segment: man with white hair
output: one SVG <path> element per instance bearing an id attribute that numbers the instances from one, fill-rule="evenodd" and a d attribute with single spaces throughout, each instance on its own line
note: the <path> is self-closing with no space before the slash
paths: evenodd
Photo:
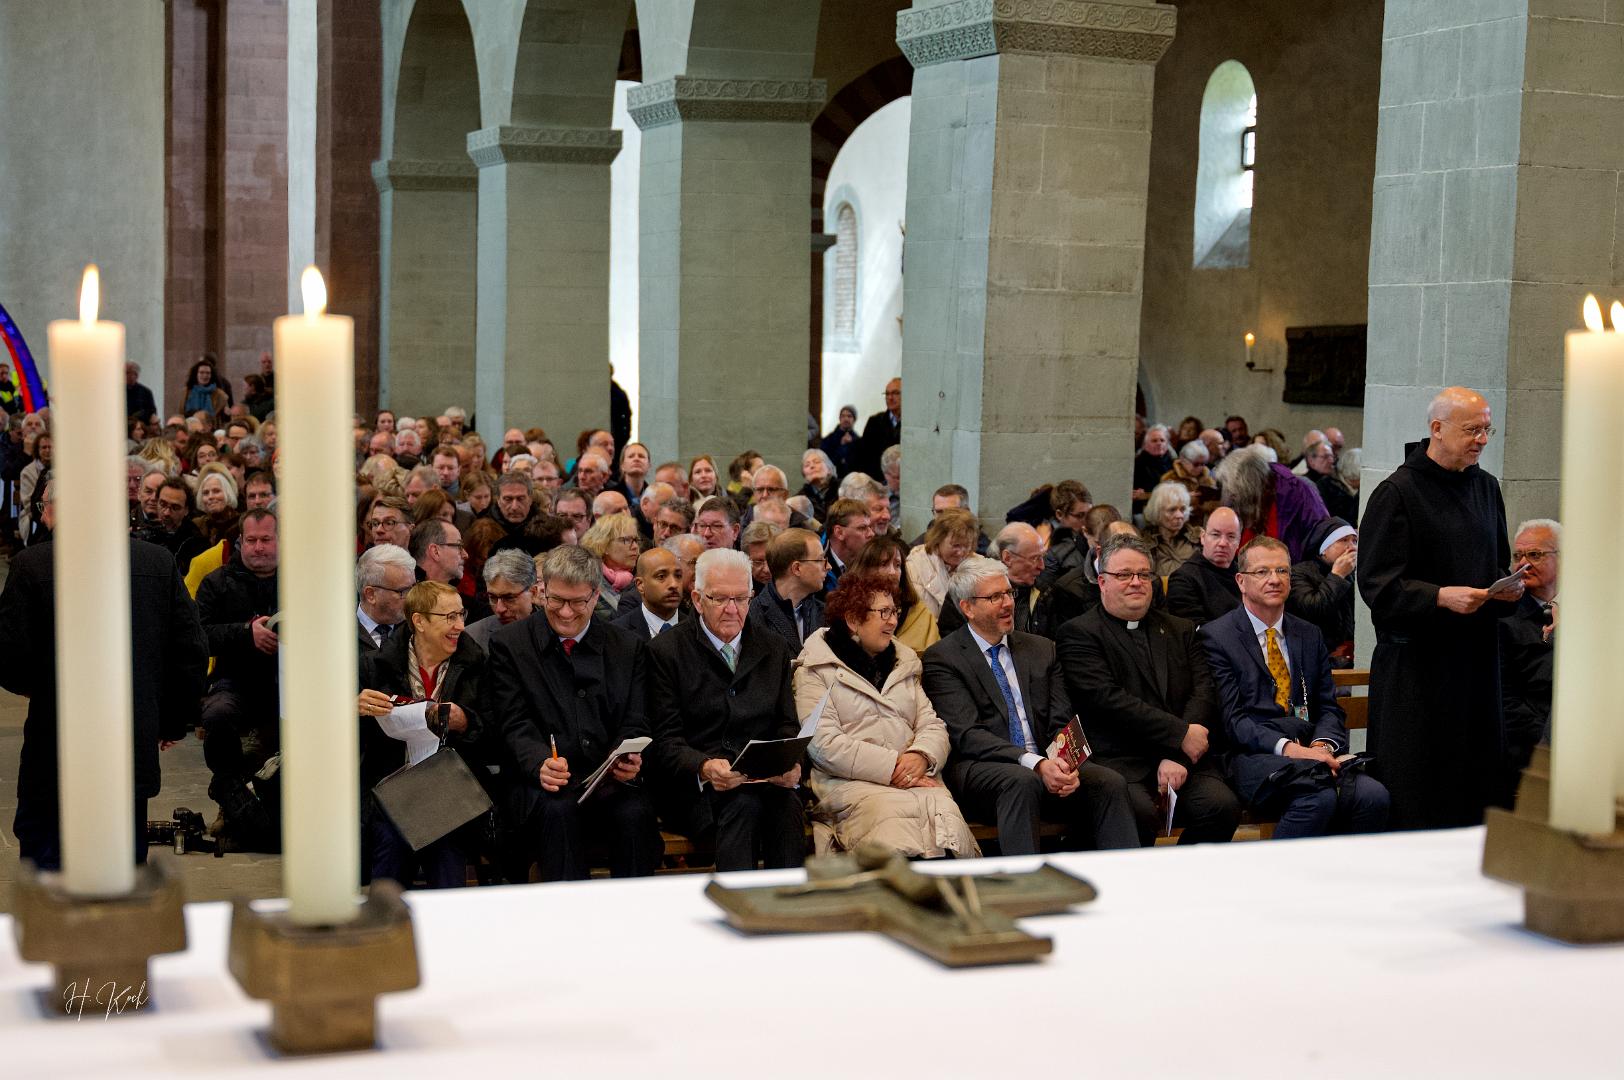
<path id="1" fill-rule="evenodd" d="M 1549 741 L 1553 677 L 1555 633 L 1559 616 L 1558 592 L 1562 525 L 1551 519 L 1531 519 L 1519 525 L 1512 544 L 1512 565 L 1529 567 L 1523 576 L 1524 592 L 1513 614 L 1498 621 L 1502 671 L 1501 687 L 1506 743 L 1505 798 L 1514 796 L 1521 769 L 1527 765 L 1535 745 Z"/>
<path id="2" fill-rule="evenodd" d="M 409 470 L 417 468 L 421 463 L 422 440 L 416 428 L 411 426 L 402 426 L 395 436 L 395 460 L 401 468 Z"/>
<path id="3" fill-rule="evenodd" d="M 987 556 L 1000 561 L 1014 594 L 1013 629 L 1023 633 L 1046 634 L 1047 626 L 1040 628 L 1034 616 L 1038 612 L 1041 593 L 1035 583 L 1044 566 L 1046 547 L 1042 537 L 1033 526 L 1020 522 L 1013 522 L 1003 527 L 987 548 Z M 957 604 L 944 604 L 938 619 L 939 629 L 944 637 L 965 623 Z"/>
<path id="4" fill-rule="evenodd" d="M 358 649 L 364 653 L 381 648 L 405 619 L 405 596 L 416 582 L 416 564 L 407 549 L 388 543 L 369 547 L 359 558 L 356 571 L 358 640 Z"/>
<path id="5" fill-rule="evenodd" d="M 1371 662 L 1369 749 L 1392 798 L 1392 826 L 1402 829 L 1480 825 L 1486 806 L 1502 798 L 1500 771 L 1504 760 L 1497 620 L 1512 613 L 1524 590 L 1520 578 L 1491 592 L 1513 563 L 1498 480 L 1477 464 L 1495 429 L 1489 403 L 1474 390 L 1456 386 L 1439 392 L 1426 411 L 1429 437 L 1411 445 L 1403 463 L 1371 493 L 1363 515 L 1357 585 L 1371 612 L 1378 641 Z"/>
<path id="6" fill-rule="evenodd" d="M 464 633 L 483 649 L 488 649 L 490 637 L 498 628 L 529 618 L 532 614 L 540 592 L 535 558 L 520 548 L 505 548 L 491 553 L 482 570 L 487 602 L 493 614 L 465 626 Z"/>
<path id="7" fill-rule="evenodd" d="M 691 599 L 698 617 L 681 620 L 671 632 L 658 635 L 649 644 L 648 706 L 655 740 L 650 750 L 660 780 L 662 819 L 690 837 L 714 837 L 718 871 L 754 869 L 759 861 L 769 868 L 799 866 L 805 858 L 804 816 L 796 788 L 802 775 L 799 763 L 764 783 L 750 783 L 730 766 L 749 741 L 793 738 L 800 727 L 792 695 L 790 650 L 781 637 L 747 619 L 753 592 L 750 560 L 744 553 L 718 547 L 699 556 Z"/>
<path id="8" fill-rule="evenodd" d="M 604 489 L 610 478 L 610 459 L 597 450 L 589 449 L 581 455 L 577 462 L 575 476 L 565 489 L 578 489 L 589 499 L 594 499 Z"/>
<path id="9" fill-rule="evenodd" d="M 1156 424 L 1147 428 L 1141 448 L 1134 458 L 1132 509 L 1135 514 L 1140 513 L 1151 492 L 1167 471 L 1173 468 L 1174 458 L 1171 446 L 1171 433 L 1166 425 Z"/>
<path id="10" fill-rule="evenodd" d="M 1225 433 L 1215 428 L 1209 428 L 1200 432 L 1199 439 L 1207 449 L 1209 454 L 1209 467 L 1221 460 L 1228 448 L 1228 442 Z"/>

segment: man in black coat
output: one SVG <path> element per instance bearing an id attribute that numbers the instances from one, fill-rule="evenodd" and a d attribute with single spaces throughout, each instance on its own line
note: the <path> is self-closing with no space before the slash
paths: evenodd
<path id="1" fill-rule="evenodd" d="M 626 740 L 651 735 L 645 707 L 646 646 L 628 630 L 591 617 L 598 600 L 601 565 L 595 556 L 579 546 L 563 546 L 548 552 L 542 563 L 542 611 L 493 632 L 489 642 L 488 686 L 490 722 L 501 730 L 516 766 L 514 819 L 525 853 L 519 860 L 525 870 L 533 858 L 543 881 L 576 880 L 588 877 L 587 849 L 594 844 L 607 848 L 612 876 L 645 876 L 657 870 L 661 851 L 653 803 L 642 783 L 643 754 L 619 755 L 600 787 L 584 802 L 578 802 L 587 779 Z"/>
<path id="2" fill-rule="evenodd" d="M 1314 624 L 1319 630 L 1334 659 L 1341 656 L 1350 657 L 1355 621 L 1353 576 L 1357 565 L 1358 532 L 1346 521 L 1336 516 L 1319 521 L 1309 533 L 1305 548 L 1305 557 L 1291 567 L 1291 584 L 1287 602 L 1287 612 Z"/>
<path id="3" fill-rule="evenodd" d="M 196 725 L 209 649 L 196 609 L 169 553 L 155 545 L 133 539 L 129 542 L 133 709 L 135 862 L 145 861 L 147 801 L 160 791 L 159 749 L 180 740 Z M 13 556 L 0 604 L 0 687 L 29 699 L 17 779 L 17 807 L 13 825 L 21 858 L 31 859 L 41 870 L 61 868 L 58 792 L 56 655 L 53 543 L 46 541 L 31 545 Z"/>
<path id="4" fill-rule="evenodd" d="M 278 637 L 267 621 L 278 609 L 278 547 L 276 518 L 270 511 L 254 510 L 242 516 L 240 540 L 230 562 L 207 575 L 198 588 L 197 606 L 215 664 L 200 716 L 205 758 L 213 775 L 208 792 L 230 822 L 241 822 L 250 832 L 262 833 L 274 827 L 247 786 L 251 777 L 277 748 L 279 733 L 279 694 Z"/>
<path id="5" fill-rule="evenodd" d="M 1476 392 L 1458 386 L 1442 391 L 1428 409 L 1430 434 L 1370 496 L 1364 513 L 1357 585 L 1371 612 L 1378 641 L 1371 662 L 1369 745 L 1379 776 L 1391 792 L 1393 828 L 1441 828 L 1481 824 L 1485 807 L 1502 798 L 1504 747 L 1497 620 L 1511 614 L 1523 591 L 1520 581 L 1492 596 L 1487 587 L 1506 574 L 1511 562 L 1505 515 L 1498 481 L 1476 464 L 1494 430 L 1489 404 Z"/>
<path id="6" fill-rule="evenodd" d="M 1046 748 L 1073 717 L 1053 643 L 1042 637 L 1013 630 L 1016 604 L 1005 567 L 990 558 L 971 556 L 953 574 L 950 596 L 966 621 L 923 654 L 923 687 L 950 734 L 953 749 L 942 778 L 971 819 L 996 822 L 1003 854 L 1038 853 L 1041 822 L 1066 822 L 1068 849 L 1138 847 L 1139 843 L 1126 783 L 1121 775 L 1090 760 L 1074 771 L 1064 760 L 1045 757 Z"/>
<path id="7" fill-rule="evenodd" d="M 1506 750 L 1504 799 L 1514 797 L 1522 768 L 1526 767 L 1537 744 L 1550 741 L 1561 530 L 1561 526 L 1553 520 L 1538 519 L 1522 523 L 1513 541 L 1512 564 L 1529 566 L 1524 578 L 1525 591 L 1512 614 L 1501 619 L 1499 623 Z"/>
<path id="8" fill-rule="evenodd" d="M 1240 593 L 1231 566 L 1240 545 L 1241 524 L 1234 510 L 1222 506 L 1210 513 L 1201 533 L 1201 551 L 1190 557 L 1169 576 L 1167 587 L 1168 613 L 1198 625 L 1217 618 L 1240 605 Z"/>
<path id="9" fill-rule="evenodd" d="M 651 750 L 662 781 L 662 816 L 669 826 L 694 838 L 714 834 L 717 870 L 755 869 L 758 859 L 768 868 L 798 866 L 805 860 L 805 816 L 796 788 L 801 776 L 800 764 L 765 782 L 750 783 L 730 766 L 749 741 L 794 738 L 799 728 L 793 697 L 789 648 L 781 637 L 747 620 L 752 581 L 750 562 L 742 552 L 714 548 L 699 557 L 692 598 L 699 617 L 684 620 L 673 632 L 659 636 L 649 645 L 649 709 L 656 738 Z"/>
<path id="10" fill-rule="evenodd" d="M 1152 609 L 1149 586 L 1154 577 L 1149 547 L 1137 537 L 1119 536 L 1105 542 L 1101 556 L 1101 604 L 1061 627 L 1055 640 L 1071 700 L 1084 719 L 1097 761 L 1124 774 L 1143 845 L 1152 845 L 1165 813 L 1158 806 L 1170 789 L 1177 794 L 1174 824 L 1184 826 L 1180 844 L 1230 841 L 1239 818 L 1239 802 L 1222 777 L 1216 693 L 1204 651 L 1192 623 Z"/>
<path id="11" fill-rule="evenodd" d="M 771 539 L 765 547 L 770 581 L 757 593 L 750 606 L 750 618 L 783 639 L 792 656 L 799 655 L 806 638 L 824 624 L 824 601 L 821 596 L 828 559 L 816 534 L 806 529 L 790 528 Z"/>
<path id="12" fill-rule="evenodd" d="M 1097 551 L 1088 550 L 1084 562 L 1058 577 L 1040 596 L 1031 621 L 1031 631 L 1052 638 L 1061 626 L 1099 605 L 1100 593 Z M 1117 535 L 1138 536 L 1131 523 L 1117 519 L 1104 525 L 1101 531 L 1101 541 Z M 1166 610 L 1167 599 L 1159 576 L 1152 584 L 1151 607 L 1157 610 Z M 1037 586 L 1042 587 L 1041 576 Z"/>
<path id="13" fill-rule="evenodd" d="M 645 642 L 673 629 L 684 614 L 692 617 L 692 611 L 683 612 L 684 581 L 682 564 L 674 553 L 662 547 L 647 549 L 639 556 L 635 565 L 634 588 L 622 591 L 621 611 L 611 622 Z"/>
<path id="14" fill-rule="evenodd" d="M 852 471 L 862 472 L 873 478 L 882 478 L 881 456 L 887 448 L 900 443 L 901 377 L 896 377 L 887 383 L 884 390 L 886 409 L 869 417 L 865 424 Z"/>

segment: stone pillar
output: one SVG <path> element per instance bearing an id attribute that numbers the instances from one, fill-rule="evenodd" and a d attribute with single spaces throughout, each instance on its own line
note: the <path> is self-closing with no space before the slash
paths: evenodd
<path id="1" fill-rule="evenodd" d="M 379 405 L 408 415 L 433 417 L 454 403 L 470 409 L 475 370 L 477 171 L 471 161 L 397 160 L 374 162 L 372 176 L 380 194 L 379 351 Z"/>
<path id="2" fill-rule="evenodd" d="M 628 109 L 643 132 L 640 221 L 640 433 L 658 459 L 755 449 L 794 477 L 804 447 L 810 276 L 808 248 L 810 125 L 825 99 L 823 80 L 751 78 L 729 79 L 681 75 L 630 89 Z"/>
<path id="3" fill-rule="evenodd" d="M 1615 227 L 1624 211 L 1624 3 L 1511 0 L 1462 6 L 1388 1 L 1385 24 L 1369 281 L 1369 333 L 1362 488 L 1368 491 L 1402 461 L 1404 444 L 1426 436 L 1425 405 L 1440 387 L 1459 383 L 1477 388 L 1491 401 L 1500 433 L 1488 446 L 1482 466 L 1500 476 L 1511 529 L 1522 519 L 1557 514 L 1563 332 L 1580 325 L 1580 305 L 1587 290 L 1611 298 L 1624 293 L 1624 236 Z"/>
<path id="4" fill-rule="evenodd" d="M 6 150 L 0 157 L 0 299 L 15 320 L 43 373 L 48 371 L 47 322 L 76 316 L 81 276 L 85 263 L 98 262 L 102 278 L 101 318 L 125 322 L 127 355 L 143 365 L 142 380 L 164 404 L 165 192 L 165 5 L 155 0 L 82 0 L 58 4 L 0 4 L 0 115 L 4 115 Z"/>
<path id="5" fill-rule="evenodd" d="M 468 152 L 478 168 L 478 247 L 477 420 L 493 440 L 508 426 L 542 425 L 560 448 L 573 447 L 579 430 L 607 426 L 609 418 L 608 330 L 610 165 L 620 150 L 621 132 L 608 128 L 503 125 L 469 133 Z"/>
<path id="6" fill-rule="evenodd" d="M 1174 38 L 1175 9 L 1138 0 L 1110 4 L 1080 0 L 918 0 L 897 17 L 897 43 L 916 69 L 909 145 L 903 367 L 903 529 L 906 536 L 929 520 L 931 491 L 950 480 L 968 487 L 973 507 L 994 524 L 1042 479 L 1080 478 L 1099 500 L 1127 508 L 1131 478 L 1131 424 L 1136 386 L 1154 66 Z"/>

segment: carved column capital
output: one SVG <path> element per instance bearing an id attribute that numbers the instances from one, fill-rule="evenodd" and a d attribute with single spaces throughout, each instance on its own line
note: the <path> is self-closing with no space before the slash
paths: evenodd
<path id="1" fill-rule="evenodd" d="M 608 128 L 503 125 L 476 130 L 468 134 L 466 143 L 469 156 L 478 168 L 511 163 L 559 163 L 609 165 L 621 150 L 622 139 L 620 131 Z"/>
<path id="2" fill-rule="evenodd" d="M 462 161 L 397 159 L 373 161 L 371 169 L 374 182 L 380 194 L 392 191 L 472 191 L 477 189 L 477 169 L 470 162 Z"/>
<path id="3" fill-rule="evenodd" d="M 1174 6 L 1133 0 L 947 0 L 943 2 L 916 0 L 916 5 L 897 14 L 897 43 L 914 67 L 1009 52 L 1067 55 L 1153 64 L 1162 57 L 1174 37 L 1177 16 Z"/>
<path id="4" fill-rule="evenodd" d="M 724 79 L 678 76 L 664 81 L 632 87 L 628 92 L 628 110 L 642 130 L 685 120 L 772 122 L 810 122 L 822 109 L 826 95 L 825 80 Z"/>

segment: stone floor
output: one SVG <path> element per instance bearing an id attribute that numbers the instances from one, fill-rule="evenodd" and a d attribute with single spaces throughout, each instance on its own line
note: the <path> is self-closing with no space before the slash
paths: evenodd
<path id="1" fill-rule="evenodd" d="M 157 856 L 169 858 L 184 882 L 188 899 L 196 901 L 281 895 L 281 857 L 261 854 L 228 854 L 221 858 L 200 854 L 177 856 L 162 849 Z M 16 805 L 18 766 L 27 701 L 0 690 L 0 911 L 10 911 L 12 887 L 18 871 L 18 848 L 11 827 Z M 202 813 L 206 821 L 212 821 L 217 809 L 206 794 L 209 776 L 202 757 L 202 745 L 193 736 L 162 755 L 162 791 L 149 804 L 148 819 L 168 820 L 176 808 L 184 806 Z M 0 554 L 0 587 L 4 580 L 7 562 Z"/>

